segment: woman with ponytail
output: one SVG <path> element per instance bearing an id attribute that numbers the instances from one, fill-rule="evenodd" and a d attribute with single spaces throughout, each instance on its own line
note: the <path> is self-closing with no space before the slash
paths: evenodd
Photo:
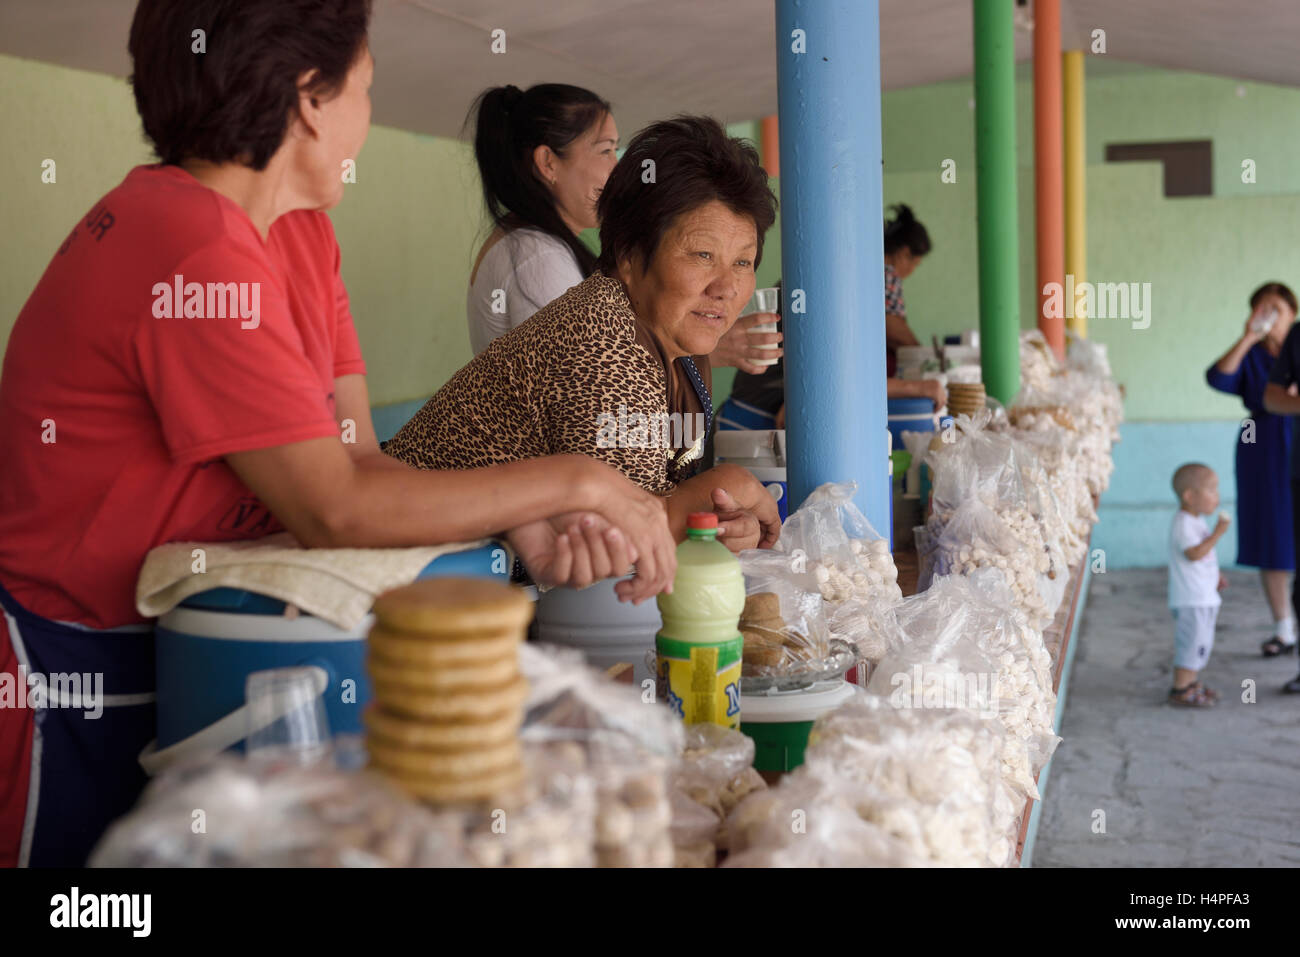
<path id="1" fill-rule="evenodd" d="M 479 252 L 472 275 L 467 305 L 471 344 L 475 354 L 589 275 L 595 266 L 595 256 L 578 236 L 584 230 L 598 227 L 595 203 L 616 161 L 618 133 L 608 102 L 588 90 L 564 84 L 538 84 L 524 91 L 513 85 L 491 88 L 479 96 L 470 112 L 475 121 L 474 146 L 486 207 L 495 227 Z"/>
<path id="2" fill-rule="evenodd" d="M 894 211 L 894 219 L 884 223 L 884 271 L 887 357 L 887 373 L 891 378 L 895 375 L 897 363 L 897 348 L 904 346 L 914 346 L 920 344 L 907 322 L 901 282 L 913 273 L 922 258 L 931 251 L 931 242 L 925 227 L 916 220 L 908 205 L 898 204 L 889 208 Z"/>
<path id="3" fill-rule="evenodd" d="M 563 84 L 540 84 L 523 91 L 513 85 L 491 88 L 479 96 L 469 114 L 475 123 L 475 151 L 486 207 L 494 227 L 479 253 L 471 277 L 467 306 L 470 340 L 475 355 L 592 273 L 597 258 L 578 236 L 582 231 L 599 227 L 595 204 L 616 162 L 617 129 L 608 102 L 589 90 Z M 721 339 L 710 357 L 712 367 L 735 366 L 743 372 L 758 373 L 766 368 L 757 360 L 783 356 L 781 333 L 748 333 L 752 326 L 777 319 L 771 314 L 743 315 Z"/>

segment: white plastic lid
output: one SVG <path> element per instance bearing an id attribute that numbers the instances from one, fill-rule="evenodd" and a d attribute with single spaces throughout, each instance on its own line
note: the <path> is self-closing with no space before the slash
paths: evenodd
<path id="1" fill-rule="evenodd" d="M 820 716 L 834 709 L 854 695 L 856 688 L 842 678 L 831 681 L 816 682 L 806 690 L 781 692 L 775 691 L 761 694 L 741 695 L 741 723 L 790 723 L 816 720 Z"/>

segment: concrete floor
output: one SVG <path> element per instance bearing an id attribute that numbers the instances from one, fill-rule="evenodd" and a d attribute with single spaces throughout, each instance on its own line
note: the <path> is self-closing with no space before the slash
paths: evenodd
<path id="1" fill-rule="evenodd" d="M 1094 576 L 1080 632 L 1060 733 L 1064 739 L 1054 756 L 1032 858 L 1033 867 L 1191 867 L 1300 865 L 1300 746 L 1300 695 L 1282 695 L 1279 688 L 1300 669 L 1296 654 L 1264 660 L 1258 647 L 1271 631 L 1272 620 L 1255 572 L 1230 570 L 1211 660 L 1200 679 L 1224 696 L 1214 709 L 1182 709 L 1167 704 L 1173 649 L 1172 619 L 1166 607 L 1166 570 L 1117 570 Z M 1255 682 L 1255 703 L 1243 703 L 1243 681 Z M 1094 833 L 1099 812 L 1104 812 L 1105 833 Z"/>

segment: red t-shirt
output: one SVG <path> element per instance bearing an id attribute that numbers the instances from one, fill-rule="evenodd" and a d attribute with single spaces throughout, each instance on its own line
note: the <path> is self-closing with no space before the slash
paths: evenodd
<path id="1" fill-rule="evenodd" d="M 334 415 L 334 378 L 365 371 L 339 269 L 340 255 L 329 218 L 321 212 L 296 211 L 274 221 L 265 243 L 242 208 L 174 166 L 140 166 L 95 206 L 60 247 L 14 324 L 0 379 L 0 581 L 25 608 L 44 617 L 104 628 L 142 621 L 135 609 L 135 582 L 147 551 L 166 542 L 252 539 L 283 528 L 221 459 L 227 454 L 340 434 Z"/>

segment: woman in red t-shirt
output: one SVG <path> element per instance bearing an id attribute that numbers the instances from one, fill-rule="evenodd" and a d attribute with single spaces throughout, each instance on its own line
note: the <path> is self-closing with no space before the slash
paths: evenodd
<path id="1" fill-rule="evenodd" d="M 107 823 L 130 807 L 144 781 L 135 758 L 153 734 L 152 627 L 134 611 L 134 582 L 147 551 L 166 541 L 252 539 L 284 527 L 308 547 L 424 545 L 505 534 L 537 580 L 581 586 L 637 564 L 638 576 L 617 586 L 624 600 L 645 601 L 671 582 L 676 560 L 662 502 L 592 458 L 560 456 L 456 473 L 414 470 L 380 453 L 371 421 L 363 364 L 339 270 L 339 251 L 325 211 L 342 199 L 345 173 L 364 144 L 370 117 L 369 0 L 304 0 L 258 4 L 231 0 L 140 0 L 131 29 L 132 83 L 140 117 L 162 163 L 135 169 L 74 227 L 15 322 L 0 378 L 0 585 L 7 635 L 0 635 L 0 864 L 80 864 Z M 103 713 L 94 720 L 68 708 L 26 708 L 27 674 L 102 674 Z M 724 514 L 739 532 L 754 518 Z"/>

